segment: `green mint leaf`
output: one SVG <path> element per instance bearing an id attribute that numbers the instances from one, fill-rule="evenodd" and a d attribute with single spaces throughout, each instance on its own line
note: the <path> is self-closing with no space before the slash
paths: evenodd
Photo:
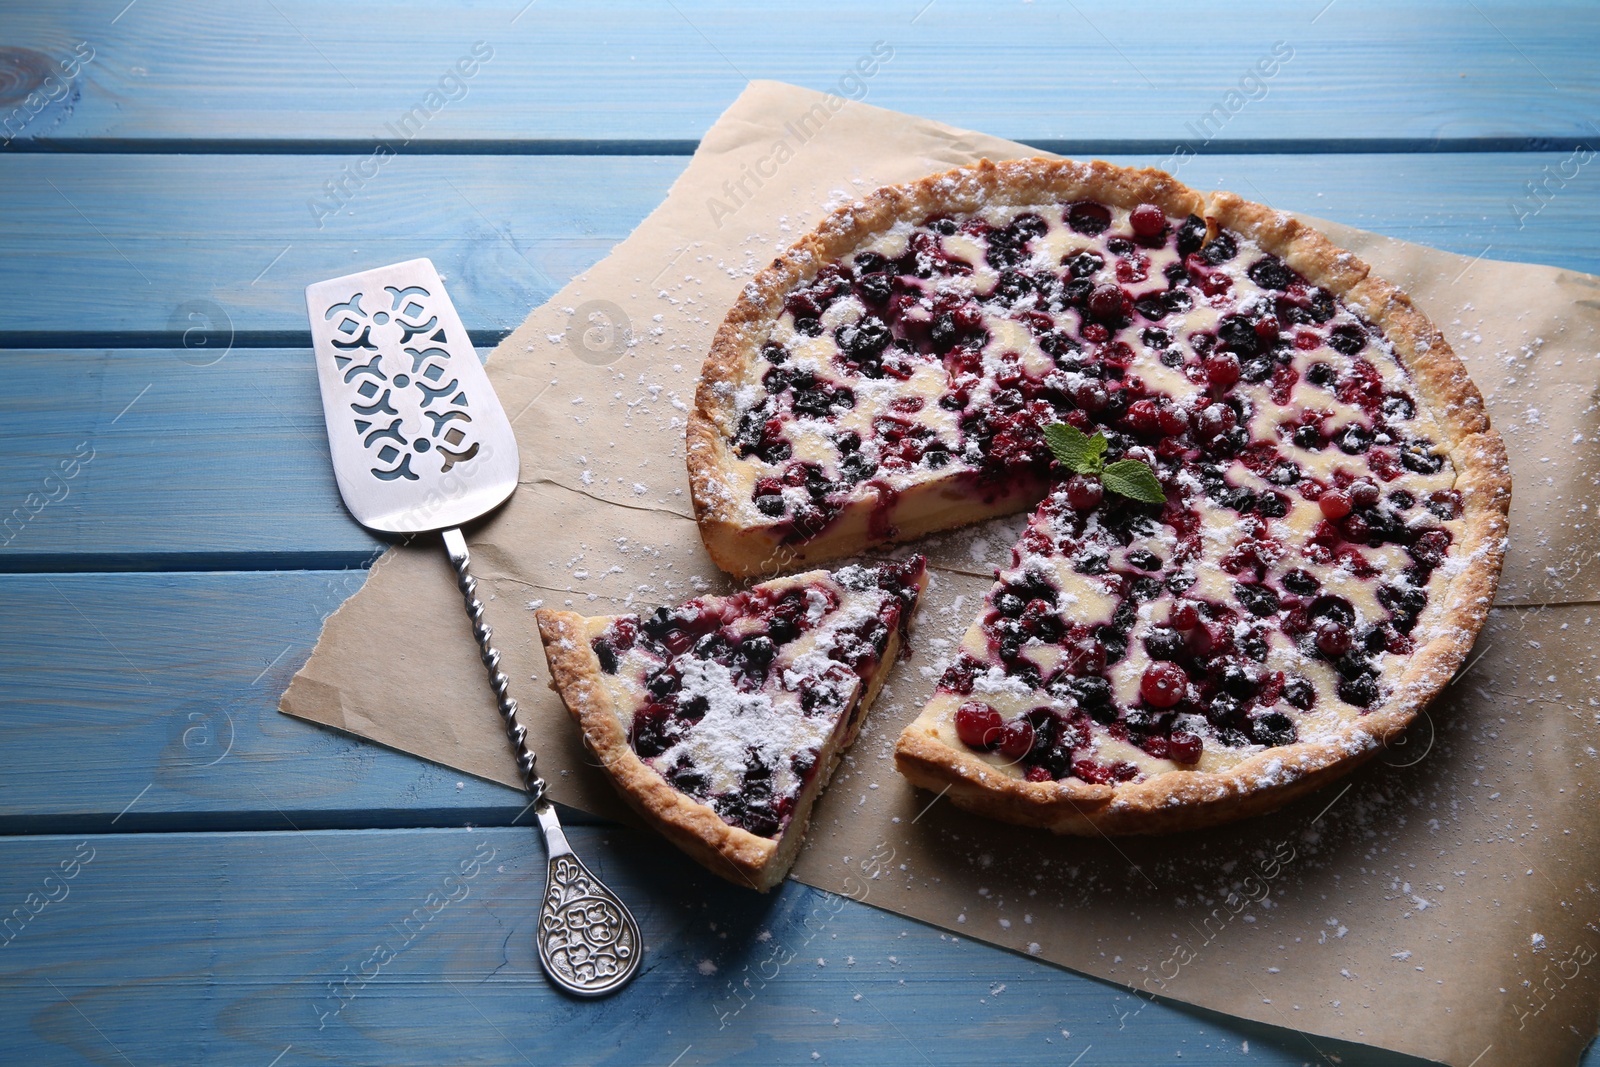
<path id="1" fill-rule="evenodd" d="M 1141 502 L 1153 504 L 1165 502 L 1165 495 L 1152 469 L 1142 461 L 1133 459 L 1123 459 L 1107 465 L 1101 473 L 1102 480 L 1106 489 Z"/>
<path id="2" fill-rule="evenodd" d="M 1074 473 L 1084 473 L 1091 455 L 1092 444 L 1091 439 L 1076 427 L 1063 423 L 1054 423 L 1045 428 L 1045 438 L 1057 460 Z M 1104 439 L 1097 433 L 1096 437 L 1101 437 L 1101 452 L 1104 448 Z"/>
<path id="3" fill-rule="evenodd" d="M 1097 431 L 1088 441 L 1088 470 L 1078 473 L 1094 473 L 1099 471 L 1103 464 L 1102 459 L 1108 447 L 1108 442 L 1103 432 Z"/>

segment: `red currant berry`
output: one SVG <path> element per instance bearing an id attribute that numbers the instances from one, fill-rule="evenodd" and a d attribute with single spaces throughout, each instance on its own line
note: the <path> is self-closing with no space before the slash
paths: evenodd
<path id="1" fill-rule="evenodd" d="M 1147 669 L 1141 679 L 1140 692 L 1145 701 L 1154 707 L 1167 708 L 1175 706 L 1183 697 L 1188 678 L 1182 668 L 1171 662 L 1159 661 Z"/>
<path id="2" fill-rule="evenodd" d="M 1212 354 L 1204 362 L 1208 380 L 1211 385 L 1219 389 L 1227 389 L 1239 381 L 1241 369 L 1237 356 L 1230 352 Z"/>
<path id="3" fill-rule="evenodd" d="M 992 749 L 1000 741 L 1003 724 L 999 712 L 986 702 L 978 701 L 967 701 L 959 707 L 955 716 L 955 724 L 958 737 L 970 748 L 981 751 Z"/>
<path id="4" fill-rule="evenodd" d="M 1061 667 L 1068 673 L 1075 676 L 1094 676 L 1102 673 L 1106 665 L 1106 653 L 1104 645 L 1088 637 L 1083 638 L 1066 643 Z"/>
<path id="5" fill-rule="evenodd" d="M 1410 551 L 1414 559 L 1425 566 L 1436 567 L 1443 563 L 1450 544 L 1450 538 L 1447 532 L 1439 529 L 1430 529 L 1419 536 Z"/>
<path id="6" fill-rule="evenodd" d="M 1187 633 L 1186 642 L 1190 654 L 1198 659 L 1225 652 L 1232 644 L 1232 632 L 1224 622 L 1203 622 Z"/>
<path id="7" fill-rule="evenodd" d="M 1222 403 L 1212 403 L 1200 411 L 1196 418 L 1196 432 L 1202 444 L 1210 445 L 1221 438 L 1234 428 L 1237 422 L 1237 416 L 1232 408 Z"/>
<path id="8" fill-rule="evenodd" d="M 1198 762 L 1203 750 L 1203 744 L 1201 738 L 1186 731 L 1173 731 L 1167 742 L 1167 758 L 1179 763 L 1190 764 Z"/>
<path id="9" fill-rule="evenodd" d="M 1074 475 L 1066 484 L 1067 499 L 1073 508 L 1080 511 L 1089 511 L 1099 506 L 1104 496 L 1103 484 L 1099 478 L 1091 475 Z"/>
<path id="10" fill-rule="evenodd" d="M 1136 260 L 1118 259 L 1115 269 L 1115 275 L 1119 282 L 1130 283 L 1143 281 L 1148 278 L 1148 260 L 1140 257 Z"/>
<path id="11" fill-rule="evenodd" d="M 1130 404 L 1126 416 L 1128 422 L 1137 432 L 1153 436 L 1161 433 L 1161 414 L 1157 401 L 1149 399 L 1140 399 Z"/>
<path id="12" fill-rule="evenodd" d="M 1318 499 L 1318 503 L 1324 516 L 1331 520 L 1337 520 L 1349 515 L 1352 509 L 1350 500 L 1345 491 L 1334 489 L 1323 492 Z"/>
<path id="13" fill-rule="evenodd" d="M 1393 450 L 1381 448 L 1372 448 L 1368 454 L 1368 462 L 1374 472 L 1385 482 L 1392 481 L 1399 477 L 1402 472 L 1400 463 Z"/>
<path id="14" fill-rule="evenodd" d="M 1161 406 L 1159 415 L 1161 432 L 1169 436 L 1180 434 L 1187 428 L 1187 421 L 1183 413 L 1170 405 Z"/>
<path id="15" fill-rule="evenodd" d="M 1005 755 L 1013 759 L 1019 759 L 1027 755 L 1032 749 L 1035 739 L 1035 729 L 1027 719 L 1018 717 L 1006 723 L 1001 732 L 998 749 Z"/>
<path id="16" fill-rule="evenodd" d="M 1275 316 L 1269 315 L 1263 317 L 1254 324 L 1254 333 L 1261 339 L 1268 342 L 1275 341 L 1280 334 L 1281 328 L 1279 321 Z"/>
<path id="17" fill-rule="evenodd" d="M 1109 400 L 1109 396 L 1103 384 L 1097 380 L 1087 379 L 1075 388 L 1073 398 L 1078 407 L 1088 412 L 1097 412 L 1105 408 Z"/>
<path id="18" fill-rule="evenodd" d="M 1130 223 L 1135 233 L 1142 237 L 1152 237 L 1161 233 L 1167 226 L 1166 217 L 1160 208 L 1151 203 L 1141 203 L 1133 209 L 1130 215 Z"/>
<path id="19" fill-rule="evenodd" d="M 1349 502 L 1354 507 L 1366 508 L 1376 505 L 1380 498 L 1380 492 L 1376 485 L 1367 481 L 1359 481 L 1350 485 L 1346 490 Z"/>
<path id="20" fill-rule="evenodd" d="M 1030 782 L 1045 782 L 1054 780 L 1048 770 L 1041 766 L 1033 766 L 1028 768 L 1025 774 L 1025 779 Z"/>
<path id="21" fill-rule="evenodd" d="M 1359 514 L 1353 513 L 1345 518 L 1340 525 L 1342 533 L 1345 539 L 1357 544 L 1366 543 L 1372 536 L 1373 531 L 1369 523 Z"/>
<path id="22" fill-rule="evenodd" d="M 1331 658 L 1338 657 L 1349 651 L 1353 644 L 1353 637 L 1349 628 L 1324 617 L 1316 622 L 1313 629 L 1314 639 L 1318 649 L 1325 655 Z"/>
<path id="23" fill-rule="evenodd" d="M 1201 619 L 1197 605 L 1190 601 L 1176 601 L 1171 609 L 1169 616 L 1169 625 L 1178 630 L 1191 630 L 1200 624 Z"/>
<path id="24" fill-rule="evenodd" d="M 1107 283 L 1098 286 L 1091 292 L 1088 302 L 1090 312 L 1101 319 L 1111 319 L 1124 316 L 1131 305 L 1131 300 L 1126 292 L 1119 286 Z"/>

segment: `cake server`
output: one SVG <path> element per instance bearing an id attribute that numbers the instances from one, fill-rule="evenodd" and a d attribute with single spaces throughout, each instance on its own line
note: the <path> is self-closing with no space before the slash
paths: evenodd
<path id="1" fill-rule="evenodd" d="M 552 982 L 577 996 L 600 996 L 620 988 L 635 975 L 642 955 L 639 928 L 625 904 L 574 855 L 550 802 L 505 675 L 469 569 L 470 557 L 460 526 L 493 510 L 515 491 L 519 470 L 517 441 L 466 332 L 430 260 L 416 259 L 309 285 L 306 294 L 325 420 L 336 477 L 344 503 L 358 522 L 373 530 L 397 535 L 441 532 L 514 753 L 545 841 L 548 858 L 547 881 L 536 935 L 540 960 Z"/>

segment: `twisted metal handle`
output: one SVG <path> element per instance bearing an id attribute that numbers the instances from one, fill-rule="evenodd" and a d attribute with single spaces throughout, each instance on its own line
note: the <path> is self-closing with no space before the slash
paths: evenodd
<path id="1" fill-rule="evenodd" d="M 500 655 L 492 643 L 492 629 L 484 620 L 484 605 L 476 596 L 476 581 L 469 572 L 470 557 L 466 543 L 458 528 L 443 531 L 445 547 L 455 570 L 458 587 L 462 595 L 480 651 L 480 658 L 486 669 L 522 776 L 534 805 L 542 804 L 548 785 L 536 772 L 536 754 L 528 747 L 526 727 L 518 720 L 518 704 L 508 693 L 509 679 L 500 669 Z"/>
<path id="2" fill-rule="evenodd" d="M 484 605 L 476 598 L 476 582 L 469 572 L 470 556 L 460 529 L 448 529 L 442 532 L 485 667 L 544 837 L 548 856 L 547 884 L 536 937 L 541 964 L 552 982 L 577 997 L 599 997 L 618 990 L 636 975 L 643 954 L 638 924 L 625 904 L 574 855 L 552 806 L 545 797 L 547 783 L 535 773 L 536 755 L 527 745 L 527 729 L 518 721 L 518 703 L 508 695 L 509 679 L 499 668 L 500 656 L 492 644 L 492 630 L 484 620 Z"/>

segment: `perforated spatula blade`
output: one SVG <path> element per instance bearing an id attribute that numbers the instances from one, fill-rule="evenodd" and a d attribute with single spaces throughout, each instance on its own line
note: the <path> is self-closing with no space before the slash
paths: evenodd
<path id="1" fill-rule="evenodd" d="M 313 284 L 306 291 L 321 395 L 337 483 L 346 506 L 360 523 L 380 532 L 412 534 L 441 531 L 493 690 L 544 838 L 548 857 L 547 883 L 536 936 L 541 962 L 554 984 L 578 996 L 598 996 L 617 990 L 635 975 L 642 955 L 639 928 L 625 905 L 573 854 L 548 799 L 505 675 L 469 571 L 470 555 L 459 526 L 500 506 L 516 488 L 519 465 L 515 436 L 438 275 L 429 259 L 417 259 Z"/>

